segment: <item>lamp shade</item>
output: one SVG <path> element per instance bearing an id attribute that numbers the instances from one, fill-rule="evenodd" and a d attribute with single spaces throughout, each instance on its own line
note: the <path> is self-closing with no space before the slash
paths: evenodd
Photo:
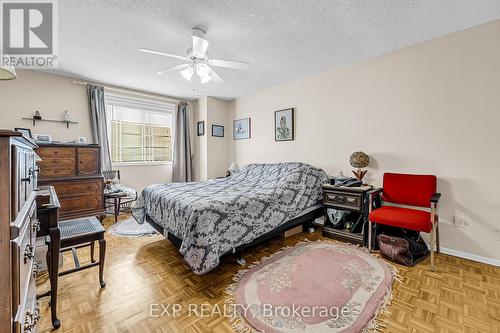
<path id="1" fill-rule="evenodd" d="M 0 65 L 0 80 L 10 80 L 15 79 L 17 75 L 15 70 L 14 67 L 5 65 Z"/>
<path id="2" fill-rule="evenodd" d="M 229 167 L 228 171 L 230 171 L 232 173 L 237 172 L 239 171 L 239 167 L 237 163 L 234 162 L 233 161 Z"/>
<path id="3" fill-rule="evenodd" d="M 353 167 L 358 168 L 363 168 L 369 165 L 369 158 L 367 154 L 363 152 L 359 151 L 358 152 L 354 152 L 350 157 L 350 163 Z"/>

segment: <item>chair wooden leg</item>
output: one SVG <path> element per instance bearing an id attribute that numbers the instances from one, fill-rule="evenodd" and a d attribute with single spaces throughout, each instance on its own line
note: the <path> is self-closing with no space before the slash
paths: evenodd
<path id="1" fill-rule="evenodd" d="M 435 233 L 436 241 L 436 253 L 440 253 L 440 245 L 439 228 L 439 224 L 436 224 L 436 235 Z"/>
<path id="2" fill-rule="evenodd" d="M 91 262 L 94 263 L 95 263 L 95 259 L 94 255 L 95 249 L 95 241 L 92 241 L 90 244 L 90 252 Z"/>
<path id="3" fill-rule="evenodd" d="M 435 269 L 435 255 L 434 251 L 435 245 L 435 226 L 433 226 L 431 230 L 430 238 L 430 242 L 431 260 L 431 271 L 434 271 Z"/>
<path id="4" fill-rule="evenodd" d="M 114 208 L 115 224 L 118 220 L 119 210 L 119 202 L 120 198 L 114 198 Z"/>
<path id="5" fill-rule="evenodd" d="M 105 288 L 106 284 L 103 278 L 104 267 L 105 257 L 106 246 L 106 242 L 104 238 L 99 240 L 99 277 L 101 288 Z"/>

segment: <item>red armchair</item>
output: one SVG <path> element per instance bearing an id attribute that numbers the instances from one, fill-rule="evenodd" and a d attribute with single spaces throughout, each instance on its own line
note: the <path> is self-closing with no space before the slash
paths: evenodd
<path id="1" fill-rule="evenodd" d="M 436 176 L 430 175 L 413 175 L 407 174 L 385 173 L 383 179 L 383 189 L 375 190 L 370 192 L 370 201 L 376 196 L 382 194 L 382 207 L 372 210 L 372 202 L 370 202 L 369 209 L 369 225 L 368 244 L 369 250 L 373 250 L 373 223 L 397 227 L 422 232 L 430 233 L 431 270 L 434 270 L 434 251 L 439 252 L 438 204 L 441 194 L 436 192 L 437 186 L 437 180 Z M 404 207 L 399 206 L 385 205 L 388 203 L 404 205 Z M 425 208 L 425 211 L 420 209 L 408 208 L 408 206 Z"/>

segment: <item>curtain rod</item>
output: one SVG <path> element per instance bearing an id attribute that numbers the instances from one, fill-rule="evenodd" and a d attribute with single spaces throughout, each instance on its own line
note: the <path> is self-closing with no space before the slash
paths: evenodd
<path id="1" fill-rule="evenodd" d="M 149 94 L 144 93 L 136 92 L 129 90 L 116 88 L 104 85 L 100 85 L 103 87 L 108 90 L 130 94 L 146 97 L 160 99 L 166 100 L 178 103 L 183 101 L 175 99 L 171 98 L 157 96 Z M 73 81 L 74 84 L 86 85 L 85 86 L 90 83 L 89 82 L 79 81 Z"/>

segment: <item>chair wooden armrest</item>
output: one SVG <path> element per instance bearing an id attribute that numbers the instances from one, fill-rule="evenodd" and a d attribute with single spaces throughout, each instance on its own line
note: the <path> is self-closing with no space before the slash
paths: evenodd
<path id="1" fill-rule="evenodd" d="M 436 193 L 431 197 L 430 202 L 436 204 L 438 203 L 441 197 L 441 193 Z"/>

